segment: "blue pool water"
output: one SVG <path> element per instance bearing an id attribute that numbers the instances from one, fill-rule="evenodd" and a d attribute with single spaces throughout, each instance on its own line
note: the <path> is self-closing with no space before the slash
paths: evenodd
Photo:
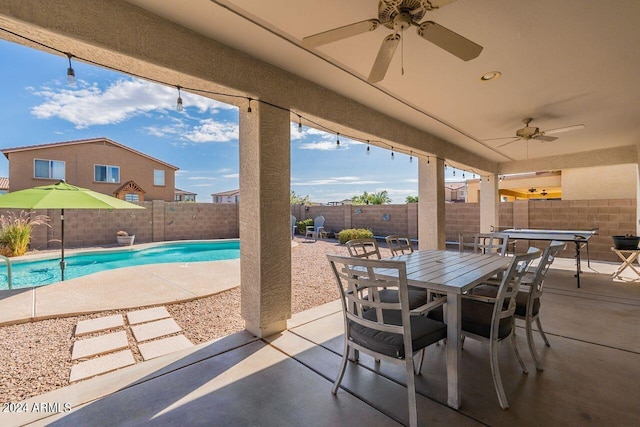
<path id="1" fill-rule="evenodd" d="M 143 249 L 128 249 L 109 251 L 80 253 L 66 256 L 65 279 L 71 279 L 107 270 L 133 266 L 164 263 L 183 263 L 237 259 L 240 255 L 240 244 L 238 240 L 230 241 L 197 241 L 164 243 Z M 16 260 L 12 262 L 12 288 L 17 289 L 26 287 L 47 285 L 61 280 L 60 257 L 51 259 L 23 262 Z M 3 262 L 0 266 L 0 290 L 8 288 L 7 270 Z"/>

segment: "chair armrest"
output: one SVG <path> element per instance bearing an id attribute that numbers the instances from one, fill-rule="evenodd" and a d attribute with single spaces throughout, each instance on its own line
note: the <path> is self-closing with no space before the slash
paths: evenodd
<path id="1" fill-rule="evenodd" d="M 306 226 L 306 230 L 307 232 L 312 231 L 314 231 L 314 226 Z"/>
<path id="2" fill-rule="evenodd" d="M 428 303 L 418 307 L 410 311 L 410 315 L 423 315 L 428 312 L 446 303 L 446 297 L 441 297 Z"/>
<path id="3" fill-rule="evenodd" d="M 494 303 L 498 300 L 495 298 L 484 296 L 472 294 L 463 294 L 462 297 L 463 299 L 474 300 L 481 302 L 490 303 Z"/>

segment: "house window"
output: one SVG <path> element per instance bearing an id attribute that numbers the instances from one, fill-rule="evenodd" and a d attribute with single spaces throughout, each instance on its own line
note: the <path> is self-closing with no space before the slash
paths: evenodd
<path id="1" fill-rule="evenodd" d="M 126 194 L 125 195 L 125 201 L 130 202 L 139 202 L 139 195 L 135 193 L 128 193 Z"/>
<path id="2" fill-rule="evenodd" d="M 174 201 L 177 202 L 181 201 L 181 196 L 179 194 L 175 194 L 174 197 Z"/>
<path id="3" fill-rule="evenodd" d="M 231 203 L 230 202 L 232 201 L 232 197 L 231 196 L 227 196 L 227 202 Z"/>
<path id="4" fill-rule="evenodd" d="M 120 171 L 118 166 L 102 165 L 94 165 L 94 181 L 98 182 L 119 183 L 120 181 Z"/>
<path id="5" fill-rule="evenodd" d="M 65 179 L 65 162 L 61 161 L 34 159 L 34 178 L 55 179 Z"/>
<path id="6" fill-rule="evenodd" d="M 222 201 L 222 197 L 220 196 L 216 196 L 216 203 L 221 203 Z"/>
<path id="7" fill-rule="evenodd" d="M 165 175 L 164 170 L 154 170 L 154 185 L 157 186 L 164 186 L 165 184 Z"/>
<path id="8" fill-rule="evenodd" d="M 239 197 L 237 194 L 235 197 L 235 203 L 239 203 Z"/>

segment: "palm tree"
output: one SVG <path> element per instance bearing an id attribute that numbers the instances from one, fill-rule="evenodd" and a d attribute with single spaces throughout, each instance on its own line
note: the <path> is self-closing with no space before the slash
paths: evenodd
<path id="1" fill-rule="evenodd" d="M 391 203 L 391 199 L 388 194 L 387 189 L 379 192 L 371 194 L 365 191 L 362 195 L 352 197 L 352 203 L 356 205 L 369 204 L 386 204 Z"/>

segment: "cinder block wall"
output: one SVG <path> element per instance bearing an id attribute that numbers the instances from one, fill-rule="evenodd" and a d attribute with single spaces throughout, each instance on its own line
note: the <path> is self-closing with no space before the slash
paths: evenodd
<path id="1" fill-rule="evenodd" d="M 238 204 L 182 203 L 155 201 L 141 203 L 147 210 L 66 210 L 65 215 L 65 239 L 67 247 L 114 245 L 117 230 L 124 230 L 131 234 L 135 234 L 137 243 L 168 240 L 231 238 L 239 238 Z M 613 235 L 635 234 L 636 199 L 610 199 L 606 200 L 550 201 L 518 201 L 510 203 L 501 203 L 499 208 L 500 228 L 524 228 L 598 230 L 598 234 L 589 241 L 590 258 L 596 260 L 617 261 L 617 256 L 611 251 Z M 417 239 L 417 205 L 413 204 L 394 205 L 292 206 L 291 211 L 299 220 L 324 215 L 326 230 L 336 232 L 348 228 L 370 228 L 375 235 L 403 234 Z M 445 229 L 446 241 L 458 241 L 459 234 L 463 235 L 465 241 L 472 241 L 471 236 L 479 231 L 479 203 L 447 203 L 445 207 L 446 222 Z M 60 210 L 37 211 L 51 218 L 51 228 L 39 227 L 34 228 L 31 247 L 35 249 L 60 248 Z M 520 241 L 517 246 L 517 251 L 525 251 L 529 245 L 543 247 L 548 243 Z M 574 249 L 571 245 L 561 256 L 571 258 L 574 254 Z M 21 210 L 14 210 L 18 215 Z"/>
<path id="2" fill-rule="evenodd" d="M 366 228 L 371 230 L 374 235 L 385 236 L 391 234 L 397 234 L 408 235 L 413 238 L 417 238 L 417 214 L 412 211 L 415 224 L 411 229 L 409 223 L 409 205 L 403 205 L 353 205 L 331 206 L 306 206 L 294 205 L 291 210 L 292 214 L 296 216 L 297 220 L 303 220 L 307 218 L 314 218 L 321 215 L 325 217 L 325 230 L 332 232 L 338 232 L 344 229 L 353 228 Z"/>
<path id="3" fill-rule="evenodd" d="M 589 240 L 589 253 L 591 260 L 618 261 L 617 256 L 611 252 L 612 242 L 611 235 L 635 234 L 636 206 L 636 199 L 610 199 L 604 200 L 519 201 L 500 203 L 499 210 L 500 229 L 510 228 L 569 229 L 588 230 L 599 228 L 598 234 Z M 298 219 L 313 218 L 319 215 L 325 216 L 327 229 L 331 231 L 339 231 L 346 228 L 370 228 L 375 235 L 406 234 L 413 238 L 417 238 L 417 204 L 406 205 L 312 206 L 292 206 L 292 212 Z M 466 242 L 472 242 L 472 235 L 480 231 L 480 212 L 478 203 L 446 203 L 445 208 L 445 235 L 447 241 L 458 241 L 460 233 Z M 518 241 L 516 247 L 518 252 L 527 250 L 529 246 L 545 247 L 548 242 Z M 560 256 L 569 258 L 574 256 L 575 250 L 571 243 Z M 389 215 L 388 220 L 382 220 L 385 214 Z"/>
<path id="4" fill-rule="evenodd" d="M 226 238 L 239 238 L 238 205 L 232 204 L 186 203 L 154 201 L 140 203 L 146 210 L 65 210 L 65 247 L 98 246 L 116 244 L 116 231 L 123 230 L 136 236 L 135 243 L 145 243 L 155 241 Z M 38 213 L 49 215 L 51 227 L 36 227 L 32 235 L 31 248 L 36 249 L 59 248 L 61 236 L 60 210 L 37 211 Z"/>
<path id="5" fill-rule="evenodd" d="M 595 260 L 618 261 L 618 257 L 610 250 L 613 245 L 611 236 L 615 235 L 636 234 L 636 199 L 608 199 L 602 200 L 532 201 L 529 206 L 529 228 L 571 229 L 588 230 L 598 228 L 598 234 L 592 237 L 589 242 L 590 258 Z M 574 256 L 575 250 L 572 243 L 561 256 L 566 257 Z"/>

